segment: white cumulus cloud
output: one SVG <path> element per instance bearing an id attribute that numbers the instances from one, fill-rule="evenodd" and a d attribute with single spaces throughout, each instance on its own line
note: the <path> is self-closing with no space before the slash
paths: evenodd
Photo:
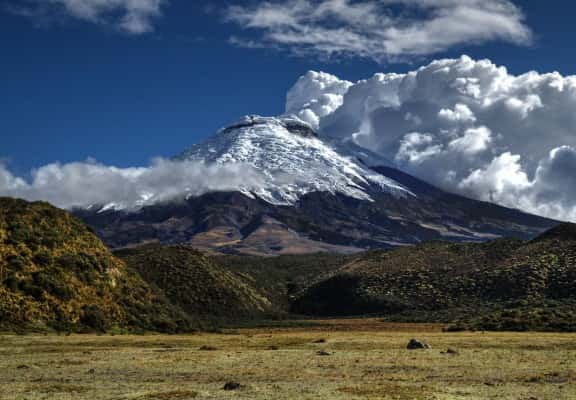
<path id="1" fill-rule="evenodd" d="M 186 196 L 195 196 L 214 191 L 229 191 L 258 189 L 264 185 L 263 177 L 251 167 L 238 163 L 216 165 L 193 161 L 175 161 L 158 158 L 149 167 L 123 168 L 103 165 L 94 161 L 76 162 L 64 164 L 54 163 L 43 166 L 33 171 L 31 181 L 14 175 L 4 165 L 0 165 L 0 196 L 16 197 L 31 200 L 44 200 L 62 208 L 83 207 L 94 205 L 107 205 L 111 207 L 128 209 L 168 201 L 182 199 Z"/>
<path id="2" fill-rule="evenodd" d="M 310 91 L 314 95 L 290 98 L 287 112 L 316 123 L 323 135 L 351 140 L 396 162 L 399 167 L 445 189 L 554 218 L 576 220 L 576 76 L 563 76 L 556 72 L 544 74 L 532 71 L 519 75 L 510 74 L 505 67 L 498 66 L 488 60 L 475 60 L 463 55 L 460 59 L 438 60 L 406 74 L 377 74 L 370 78 L 353 83 L 330 78 L 330 87 L 339 90 Z M 297 81 L 295 88 L 322 86 L 324 79 L 315 84 L 321 74 L 308 73 Z M 316 113 L 316 97 L 324 98 L 332 94 L 338 98 L 331 113 L 325 108 Z M 291 95 L 299 94 L 300 90 L 290 90 Z M 348 87 L 343 94 L 341 87 Z"/>
<path id="3" fill-rule="evenodd" d="M 531 41 L 531 32 L 524 22 L 524 16 L 521 10 L 509 0 L 365 0 L 361 1 L 343 0 L 272 0 L 246 5 L 234 5 L 227 8 L 225 14 L 227 20 L 235 23 L 242 28 L 256 32 L 259 38 L 233 37 L 232 43 L 249 47 L 267 47 L 284 49 L 298 55 L 314 55 L 326 58 L 337 56 L 351 56 L 372 59 L 379 62 L 387 62 L 428 55 L 444 51 L 455 46 L 474 44 L 497 40 L 526 45 Z"/>
<path id="4" fill-rule="evenodd" d="M 306 75 L 302 76 L 297 82 L 289 91 L 286 98 L 286 113 L 296 115 L 301 119 L 311 124 L 313 128 L 318 129 L 320 118 L 330 114 L 343 104 L 343 96 L 348 90 L 352 83 L 347 81 L 343 81 L 332 75 L 321 72 L 309 71 Z"/>

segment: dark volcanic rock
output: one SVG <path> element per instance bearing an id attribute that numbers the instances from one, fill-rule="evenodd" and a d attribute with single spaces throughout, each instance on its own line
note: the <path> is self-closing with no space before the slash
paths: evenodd
<path id="1" fill-rule="evenodd" d="M 441 352 L 442 354 L 453 355 L 458 355 L 459 353 L 459 351 L 453 348 L 449 348 L 442 352 Z"/>
<path id="2" fill-rule="evenodd" d="M 413 339 L 410 340 L 406 348 L 409 350 L 426 349 L 430 349 L 430 346 L 426 343 L 419 340 L 413 338 Z"/>
<path id="3" fill-rule="evenodd" d="M 230 381 L 232 382 L 228 382 L 224 385 L 223 390 L 228 391 L 232 391 L 237 390 L 242 388 L 242 386 L 240 383 Z"/>

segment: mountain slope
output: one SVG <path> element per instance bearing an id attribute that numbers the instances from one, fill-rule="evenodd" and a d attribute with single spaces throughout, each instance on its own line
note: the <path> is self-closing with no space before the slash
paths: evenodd
<path id="1" fill-rule="evenodd" d="M 331 143 L 319 138 L 307 124 L 291 118 L 247 117 L 240 122 L 222 130 L 206 141 L 181 154 L 177 159 L 198 161 L 209 164 L 234 164 L 254 169 L 263 176 L 262 186 L 255 189 L 239 185 L 236 192 L 213 192 L 175 202 L 152 205 L 134 210 L 125 210 L 108 207 L 74 211 L 77 215 L 94 228 L 102 239 L 114 249 L 154 241 L 170 244 L 187 243 L 206 251 L 260 255 L 326 252 L 353 253 L 369 248 L 383 248 L 438 239 L 454 241 L 484 241 L 506 236 L 528 239 L 555 225 L 554 221 L 444 192 L 389 166 L 389 162 L 351 143 Z"/>
<path id="2" fill-rule="evenodd" d="M 479 244 L 460 244 L 441 242 L 431 242 L 409 248 L 369 252 L 352 261 L 300 293 L 293 305 L 293 311 L 316 315 L 348 315 L 374 313 L 390 316 L 404 316 L 410 320 L 459 320 L 462 325 L 485 329 L 549 329 L 576 330 L 576 244 L 575 225 L 565 224 L 549 231 L 530 242 L 505 239 Z"/>
<path id="3" fill-rule="evenodd" d="M 276 308 L 287 313 L 290 309 L 290 304 L 292 296 L 306 288 L 326 274 L 335 270 L 354 259 L 356 255 L 346 255 L 331 253 L 315 253 L 313 254 L 298 254 L 280 255 L 272 257 L 262 257 L 247 255 L 219 255 L 210 257 L 215 263 L 227 269 L 243 276 L 249 276 L 253 286 L 257 287 L 259 291 L 264 293 L 272 302 Z"/>
<path id="4" fill-rule="evenodd" d="M 121 258 L 133 269 L 141 275 L 145 281 L 160 288 L 171 302 L 179 307 L 189 315 L 202 319 L 224 318 L 235 319 L 260 316 L 274 312 L 273 305 L 253 284 L 252 280 L 246 276 L 234 273 L 218 265 L 198 251 L 186 246 L 169 246 L 147 245 L 133 249 L 126 249 L 115 253 Z"/>
<path id="5" fill-rule="evenodd" d="M 123 262 L 113 256 L 89 228 L 68 213 L 44 203 L 31 203 L 21 200 L 0 198 L 0 329 L 9 329 L 104 330 L 114 327 L 132 329 L 172 332 L 188 330 L 194 325 L 185 315 L 169 303 L 162 294 L 155 291 L 136 274 L 126 268 Z"/>

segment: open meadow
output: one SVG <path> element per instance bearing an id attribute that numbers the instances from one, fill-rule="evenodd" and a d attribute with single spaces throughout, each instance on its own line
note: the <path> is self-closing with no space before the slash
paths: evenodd
<path id="1" fill-rule="evenodd" d="M 439 325 L 390 324 L 373 320 L 331 320 L 291 327 L 251 328 L 177 336 L 157 335 L 128 336 L 124 335 L 19 336 L 9 335 L 0 336 L 0 396 L 1 400 L 79 399 L 100 400 L 269 399 L 372 399 L 417 400 L 439 399 L 560 400 L 576 399 L 576 334 L 532 333 L 443 332 Z M 413 336 L 426 342 L 432 347 L 426 350 L 407 350 L 406 345 Z"/>

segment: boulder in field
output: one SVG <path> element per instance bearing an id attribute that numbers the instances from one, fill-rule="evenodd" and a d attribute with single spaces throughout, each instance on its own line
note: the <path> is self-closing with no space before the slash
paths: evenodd
<path id="1" fill-rule="evenodd" d="M 412 338 L 407 345 L 406 349 L 407 348 L 409 350 L 426 349 L 430 349 L 432 347 L 426 343 L 422 341 Z"/>

